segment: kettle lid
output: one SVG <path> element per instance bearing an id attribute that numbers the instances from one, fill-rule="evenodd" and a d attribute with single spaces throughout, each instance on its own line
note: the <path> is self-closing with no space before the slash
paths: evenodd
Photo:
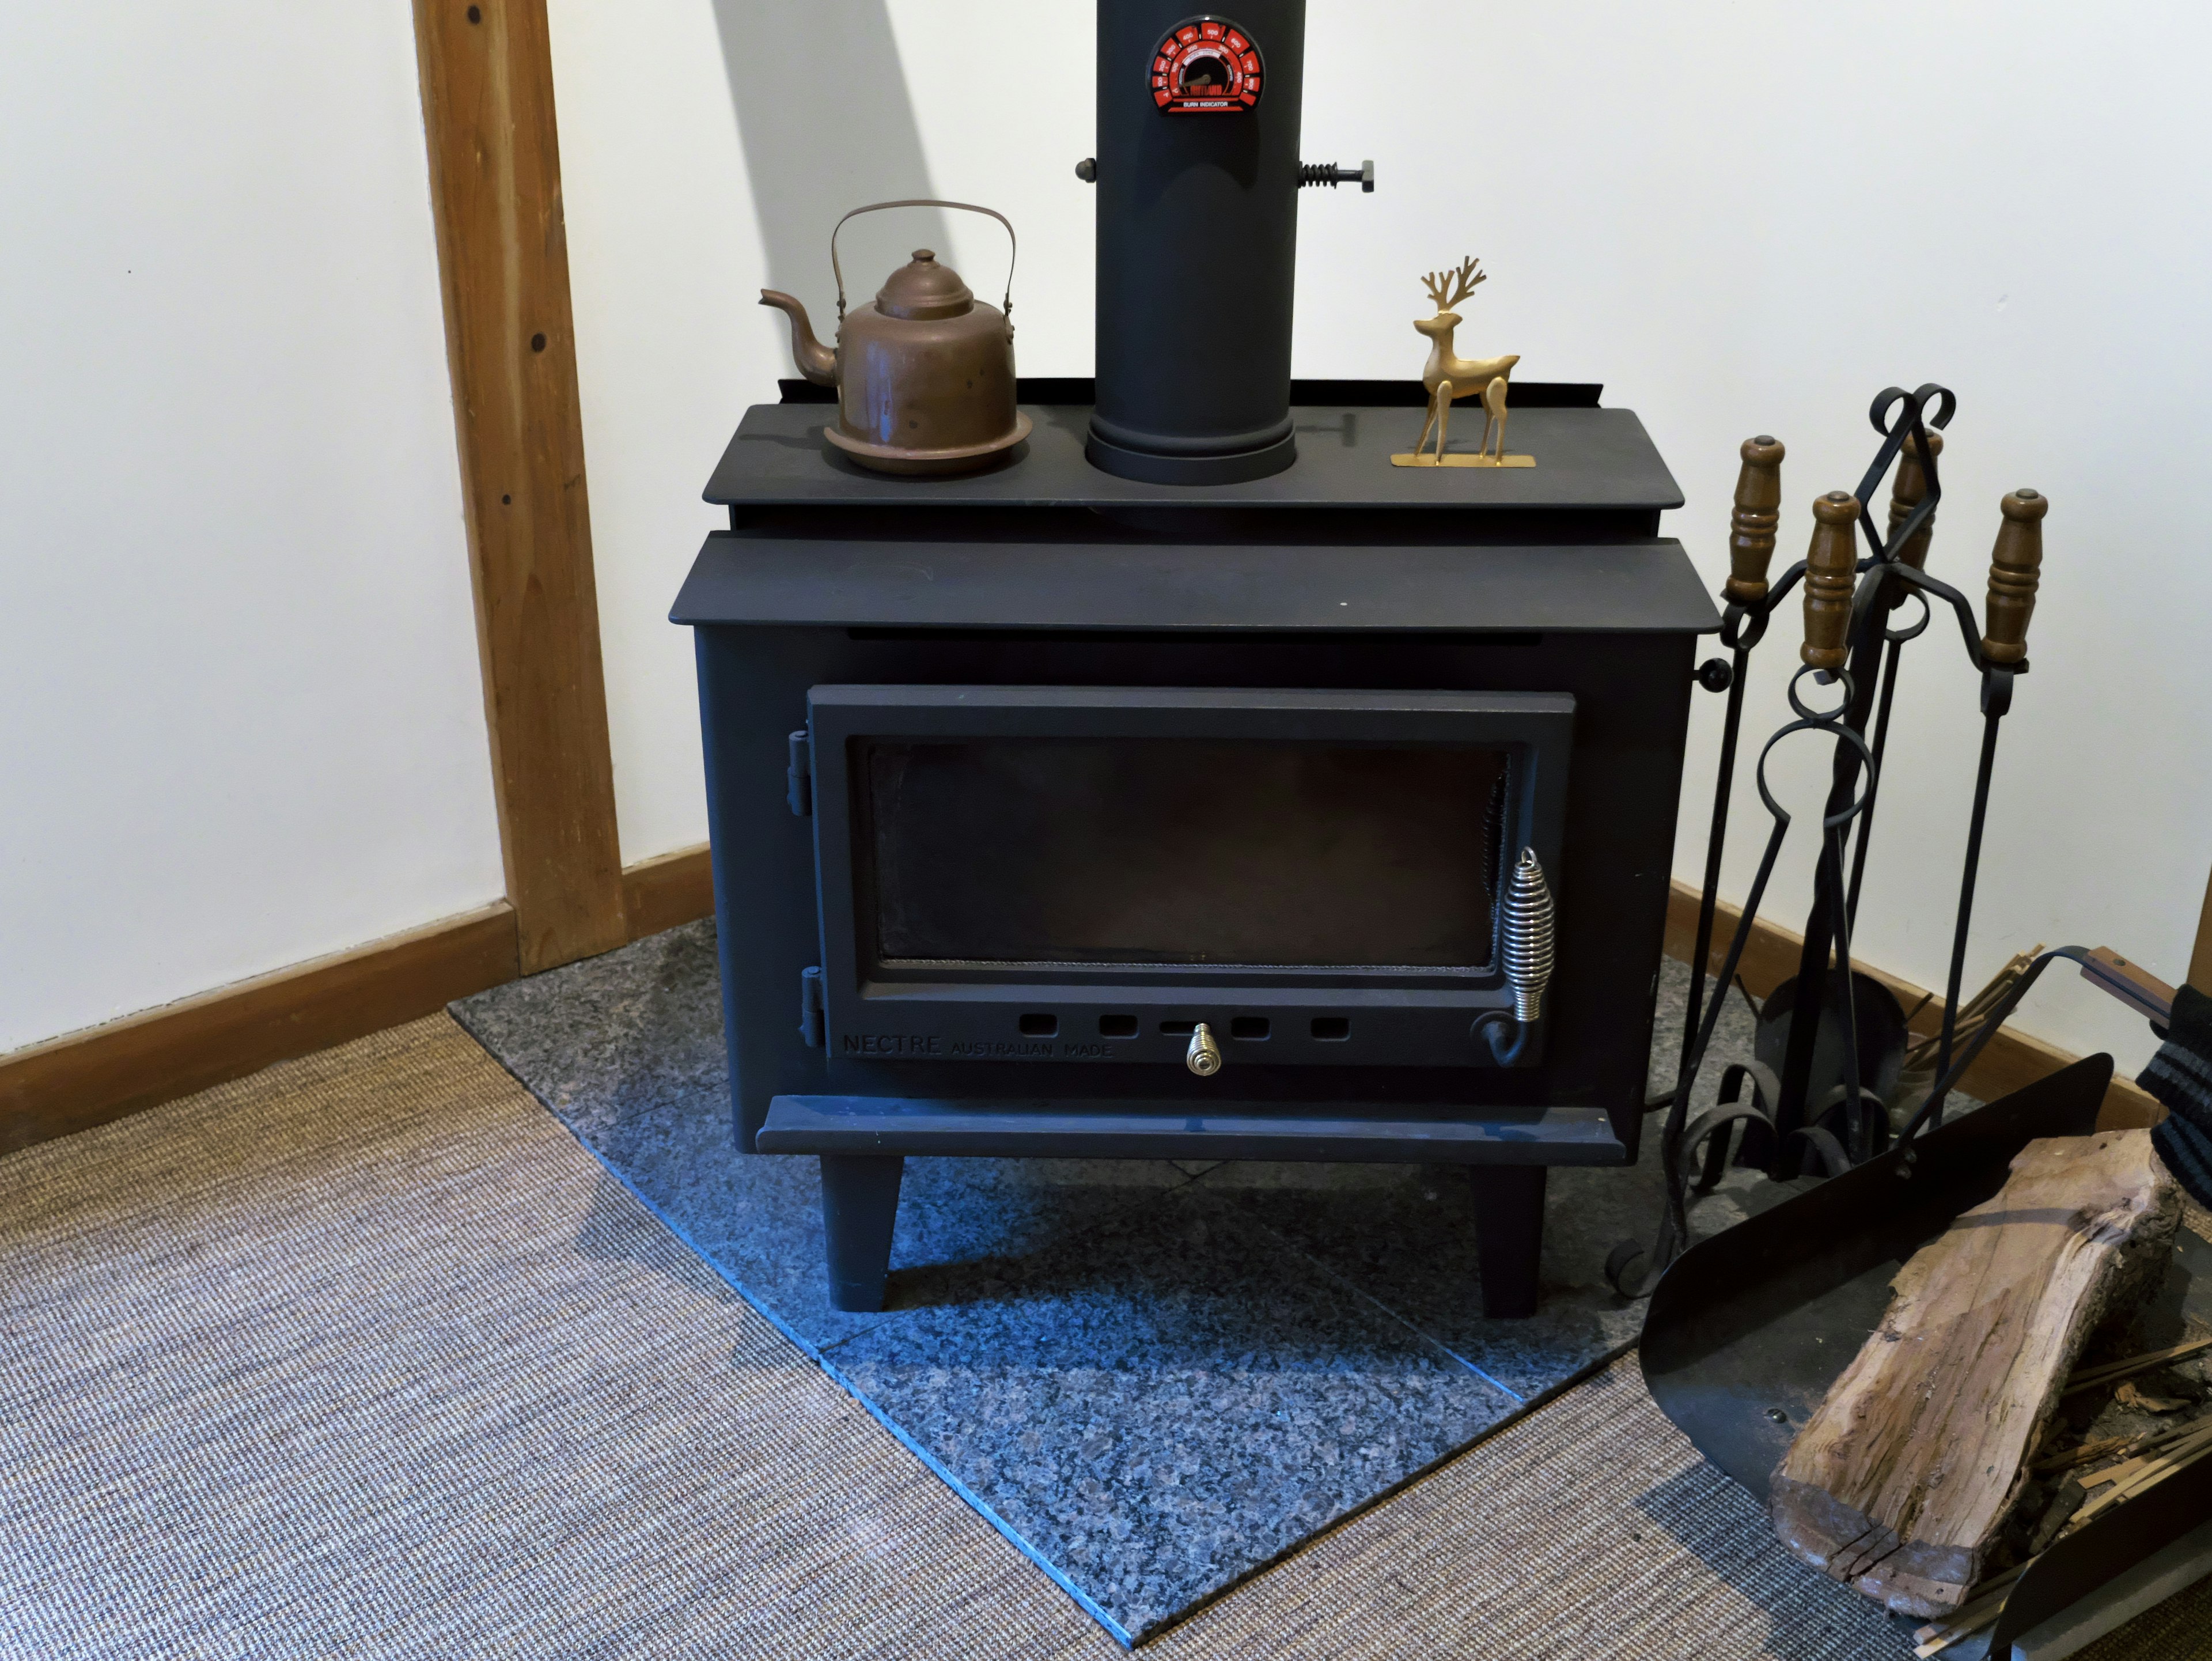
<path id="1" fill-rule="evenodd" d="M 875 297 L 876 310 L 881 314 L 904 319 L 935 319 L 963 315 L 972 309 L 975 297 L 955 271 L 939 263 L 933 249 L 915 249 L 911 262 L 892 273 Z"/>

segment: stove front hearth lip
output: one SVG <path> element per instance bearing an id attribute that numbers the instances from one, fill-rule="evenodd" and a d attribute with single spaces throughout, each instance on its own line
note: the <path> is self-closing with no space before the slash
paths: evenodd
<path id="1" fill-rule="evenodd" d="M 1346 1101 L 1300 1112 L 1290 1104 L 1256 1100 L 1005 1098 L 972 1098 L 893 1095 L 794 1094 L 775 1095 L 752 1148 L 761 1154 L 848 1154 L 1012 1158 L 1093 1157 L 1346 1162 L 1620 1166 L 1631 1161 L 1604 1109 L 1569 1105 L 1515 1110 Z"/>

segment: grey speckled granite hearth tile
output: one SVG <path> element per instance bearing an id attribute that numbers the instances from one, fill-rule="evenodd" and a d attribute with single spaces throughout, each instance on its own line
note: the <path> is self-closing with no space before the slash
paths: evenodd
<path id="1" fill-rule="evenodd" d="M 1171 1165 L 1155 1161 L 910 1159 L 904 1181 L 886 1314 L 852 1314 L 831 1309 L 827 1299 L 818 1169 L 814 1159 L 742 1156 L 733 1145 L 713 922 L 704 921 L 651 937 L 617 952 L 489 990 L 452 1006 L 456 1018 L 690 1244 L 751 1293 L 799 1340 L 817 1349 L 837 1343 L 927 1298 L 938 1267 L 1036 1250 L 1186 1177 Z"/>
<path id="2" fill-rule="evenodd" d="M 1406 1326 L 1340 1287 L 1217 1196 L 1187 1188 L 1021 1261 L 975 1266 L 951 1302 L 853 1339 L 832 1354 L 833 1366 L 1129 1634 L 1138 1637 L 1460 1446 L 1515 1411 L 1515 1401 Z"/>
<path id="3" fill-rule="evenodd" d="M 1048 1254 L 1123 1213 L 1188 1180 L 1168 1161 L 1064 1159 L 1035 1160 L 909 1158 L 902 1181 L 886 1302 L 893 1311 L 950 1305 L 978 1298 L 997 1264 Z M 776 1160 L 806 1170 L 818 1201 L 818 1166 L 811 1158 Z M 809 1273 L 823 1279 L 819 1233 Z"/>
<path id="4" fill-rule="evenodd" d="M 1654 1037 L 1648 1084 L 1652 1094 L 1671 1090 L 1676 1082 L 1691 977 L 1687 965 L 1672 958 L 1662 959 L 1655 1008 Z M 1702 1113 L 1717 1102 L 1720 1075 L 1729 1062 L 1753 1058 L 1756 1031 L 1756 1014 L 1741 992 L 1731 988 L 1724 1000 L 1706 1063 L 1702 1068 L 1692 1097 L 1692 1113 Z M 1707 977 L 1708 996 L 1715 982 Z M 1656 1119 L 1649 1122 L 1656 1135 Z"/>
<path id="5" fill-rule="evenodd" d="M 1273 1231 L 1352 1288 L 1449 1349 L 1525 1402 L 1547 1395 L 1632 1345 L 1640 1331 L 1644 1308 L 1615 1294 L 1601 1272 L 1605 1257 L 1620 1239 L 1650 1237 L 1656 1222 L 1661 1187 L 1655 1160 L 1626 1169 L 1558 1168 L 1548 1176 L 1539 1311 L 1526 1319 L 1492 1320 L 1484 1317 L 1476 1251 L 1476 1212 L 1465 1166 L 1226 1164 L 1208 1173 L 1196 1183 Z M 1742 1218 L 1731 1189 L 1754 1179 L 1743 1172 L 1698 1205 L 1692 1223 L 1700 1236 Z"/>
<path id="6" fill-rule="evenodd" d="M 653 1120 L 656 1110 L 681 1104 L 688 1116 L 716 1118 L 727 1138 L 730 1119 L 714 928 L 702 921 L 649 937 L 623 949 L 495 988 L 451 1005 L 452 1013 L 501 1063 L 605 1158 L 647 1166 L 663 1165 L 655 1145 L 668 1129 Z"/>
<path id="7" fill-rule="evenodd" d="M 1482 1317 L 1467 1174 L 1459 1169 L 1171 1161 L 909 1159 L 902 1195 L 885 1312 L 853 1316 L 827 1306 L 817 1161 L 738 1153 L 732 1141 L 713 923 L 700 922 L 456 1003 L 454 1015 L 675 1229 L 1128 1636 L 1166 1621 L 1480 1433 L 1632 1342 L 1642 1316 L 1603 1285 L 1601 1264 L 1617 1238 L 1649 1235 L 1657 1215 L 1657 1165 L 1552 1173 L 1540 1311 L 1525 1323 Z M 1662 973 L 1654 1084 L 1671 1084 L 1687 973 L 1670 962 Z M 1752 1015 L 1732 994 L 1697 1099 L 1710 1104 L 1724 1061 L 1750 1055 Z M 1780 1192 L 1741 1176 L 1699 1206 L 1700 1228 L 1720 1226 Z"/>

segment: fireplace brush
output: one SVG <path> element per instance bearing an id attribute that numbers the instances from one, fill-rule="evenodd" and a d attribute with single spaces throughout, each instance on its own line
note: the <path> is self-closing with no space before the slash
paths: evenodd
<path id="1" fill-rule="evenodd" d="M 1739 1158 L 1781 1179 L 1796 1176 L 1808 1151 L 1831 1176 L 1881 1152 L 1890 1141 L 1887 1107 L 1862 1080 L 1858 1000 L 1849 956 L 1902 646 L 1926 631 L 1933 595 L 1958 615 L 1969 657 L 1981 671 L 1984 729 L 1954 930 L 1936 1085 L 1914 1122 L 1941 1121 L 1943 1099 L 1966 1064 L 1954 1060 L 1952 1041 L 1999 724 L 2009 708 L 2013 678 L 2026 670 L 2026 629 L 2038 581 L 2044 498 L 2031 490 L 2006 496 L 1990 578 L 1986 628 L 1977 636 L 1971 603 L 1923 569 L 1941 487 L 1936 459 L 1956 399 L 1932 383 L 1910 394 L 1893 386 L 1875 399 L 1869 417 L 1884 441 L 1856 495 L 1835 491 L 1814 503 L 1815 527 L 1808 557 L 1768 586 L 1783 446 L 1764 435 L 1744 445 L 1733 521 L 1723 637 L 1735 661 L 1705 665 L 1700 682 L 1729 692 L 1680 1067 L 1674 1090 L 1650 1104 L 1669 1109 L 1661 1147 L 1667 1192 L 1657 1242 L 1648 1257 L 1639 1242 L 1623 1242 L 1607 1259 L 1607 1275 L 1622 1292 L 1642 1296 L 1687 1242 L 1686 1159 L 1705 1147 L 1704 1188 L 1720 1180 L 1735 1124 L 1745 1126 Z M 1760 1062 L 1733 1064 L 1723 1076 L 1720 1106 L 1690 1123 L 1687 1106 L 1728 988 L 1734 979 L 1790 819 L 1767 788 L 1765 759 L 1784 738 L 1811 730 L 1829 733 L 1836 745 L 1814 888 L 1781 1076 Z M 1756 779 L 1774 826 L 1710 1004 L 1704 998 L 1747 663 L 1775 606 L 1801 581 L 1806 587 L 1803 665 L 1789 689 L 1794 715 L 1761 749 Z M 1840 981 L 1841 1080 L 1808 1113 L 1815 1042 L 1827 1014 L 1825 983 L 1832 956 Z M 1884 538 L 1863 504 L 1901 456 Z M 1840 688 L 1832 709 L 1810 709 L 1799 687 L 1808 674 Z M 1907 628 L 1892 628 L 1889 617 L 1908 595 L 1921 600 L 1922 616 Z M 1874 551 L 1856 559 L 1855 525 Z"/>

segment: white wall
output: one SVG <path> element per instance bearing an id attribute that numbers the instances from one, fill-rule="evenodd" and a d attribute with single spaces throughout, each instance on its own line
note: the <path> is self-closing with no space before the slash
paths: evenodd
<path id="1" fill-rule="evenodd" d="M 184 9 L 103 3 L 0 8 L 0 1051 L 474 908 L 503 891 L 477 658 L 411 26 L 406 7 L 353 0 L 283 8 L 216 0 Z"/>
<path id="2" fill-rule="evenodd" d="M 1088 148 L 1088 69 L 1079 79 L 1082 116 L 1070 128 L 1065 105 L 1044 113 L 1057 125 L 1032 144 L 962 116 L 973 92 L 929 100 L 930 82 L 955 75 L 958 38 L 934 27 L 955 20 L 962 31 L 1016 25 L 1036 46 L 1091 61 L 1089 9 L 971 0 L 958 8 L 885 7 L 883 0 L 550 0 L 596 564 L 623 859 L 632 862 L 704 841 L 706 824 L 690 636 L 665 616 L 702 538 L 727 520 L 699 496 L 744 405 L 776 398 L 775 379 L 793 374 L 782 317 L 756 303 L 763 286 L 797 293 L 827 334 L 836 314 L 827 250 L 831 227 L 848 208 L 878 200 L 947 196 L 1000 207 L 1024 238 L 1014 291 L 1024 373 L 1090 373 L 1091 202 L 1071 167 Z M 852 292 L 865 298 L 915 246 L 937 246 L 984 293 L 1004 282 L 1007 243 L 996 224 L 975 216 L 908 210 L 854 221 L 839 241 Z M 943 69 L 925 67 L 933 43 Z"/>
<path id="3" fill-rule="evenodd" d="M 1814 495 L 1856 484 L 1875 442 L 1863 411 L 1881 386 L 1938 379 L 1959 392 L 1932 569 L 1979 595 L 2002 491 L 2030 483 L 2052 498 L 2044 599 L 2000 762 L 1968 985 L 2036 940 L 2112 944 L 2179 979 L 2212 852 L 2203 619 L 2212 600 L 2186 498 L 2212 430 L 2202 273 L 2212 262 L 2198 69 L 2212 43 L 2212 12 L 2180 3 L 1986 5 L 1844 0 L 1824 7 L 1565 0 L 1545 7 L 1312 0 L 1304 150 L 1313 160 L 1377 160 L 1378 193 L 1312 192 L 1303 207 L 1297 374 L 1407 376 L 1419 366 L 1418 272 L 1475 252 L 1491 272 L 1461 337 L 1467 350 L 1519 350 L 1527 379 L 1596 380 L 1644 419 L 1689 496 L 1668 526 L 1717 584 L 1738 441 L 1764 429 L 1787 441 L 1784 558 L 1801 554 Z M 750 301 L 769 282 L 830 311 L 825 238 L 846 206 L 910 193 L 983 201 L 1008 212 L 1025 237 L 1015 298 L 1025 374 L 1089 372 L 1090 197 L 1069 170 L 1091 148 L 1091 7 L 990 0 L 552 0 L 556 70 L 624 851 L 629 860 L 704 837 L 688 640 L 664 616 L 712 514 L 696 495 L 739 412 L 790 371 L 775 319 Z M 1932 985 L 1943 975 L 1977 730 L 1974 678 L 1941 631 L 1910 660 L 1858 946 L 1868 960 Z M 2069 1049 L 2146 1055 L 2143 1025 L 2055 970 L 2020 1023 Z M 1720 700 L 1700 696 L 1676 870 L 1699 870 Z M 959 216 L 927 233 L 982 292 L 1000 268 L 995 228 Z M 1791 618 L 1756 670 L 1747 734 L 1779 724 Z M 1745 780 L 1727 885 L 1741 894 L 1766 824 Z M 852 238 L 854 287 L 866 293 L 918 234 Z M 1783 921 L 1802 922 L 1810 849 L 1802 831 L 1778 883 Z M 1817 766 L 1802 755 L 1784 767 L 1794 807 L 1814 806 Z M 1025 97 L 1021 82 L 1047 63 L 1069 64 L 1065 87 Z"/>

